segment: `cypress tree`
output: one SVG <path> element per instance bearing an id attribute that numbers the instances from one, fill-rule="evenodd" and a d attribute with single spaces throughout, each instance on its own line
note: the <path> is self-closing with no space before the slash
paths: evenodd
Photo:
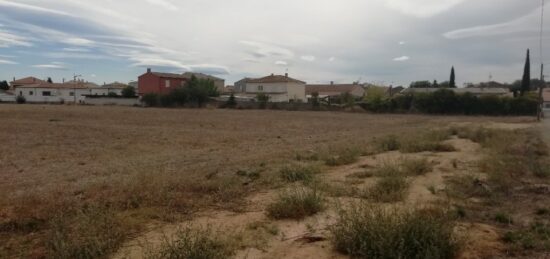
<path id="1" fill-rule="evenodd" d="M 521 96 L 525 96 L 523 95 L 530 90 L 531 81 L 530 70 L 530 51 L 528 48 L 527 53 L 526 60 L 524 70 L 524 72 L 521 85 L 520 94 Z"/>
<path id="2" fill-rule="evenodd" d="M 449 87 L 452 88 L 456 88 L 455 76 L 455 72 L 454 65 L 451 70 L 450 80 L 449 83 Z"/>

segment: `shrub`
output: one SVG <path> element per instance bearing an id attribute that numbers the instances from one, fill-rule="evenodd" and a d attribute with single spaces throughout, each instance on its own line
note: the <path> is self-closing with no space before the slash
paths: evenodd
<path id="1" fill-rule="evenodd" d="M 411 139 L 406 141 L 403 141 L 400 147 L 400 151 L 404 153 L 410 153 L 431 152 L 453 152 L 457 150 L 451 145 L 428 140 L 420 139 Z"/>
<path id="2" fill-rule="evenodd" d="M 513 219 L 509 214 L 502 212 L 500 212 L 496 214 L 494 218 L 495 221 L 502 224 L 513 224 Z"/>
<path id="3" fill-rule="evenodd" d="M 26 102 L 26 98 L 23 96 L 20 95 L 16 97 L 16 103 L 21 104 L 27 103 Z"/>
<path id="4" fill-rule="evenodd" d="M 359 150 L 354 148 L 348 148 L 339 152 L 339 154 L 337 155 L 327 157 L 325 160 L 326 165 L 331 166 L 338 166 L 351 164 L 357 162 L 358 159 L 360 155 L 361 154 Z"/>
<path id="5" fill-rule="evenodd" d="M 384 137 L 383 137 L 375 141 L 375 144 L 378 151 L 383 152 L 391 151 L 395 151 L 400 149 L 401 145 L 400 141 L 398 137 L 394 135 L 389 135 Z"/>
<path id="6" fill-rule="evenodd" d="M 388 177 L 384 177 L 378 180 L 375 186 L 368 190 L 366 194 L 367 198 L 373 199 L 377 202 L 381 202 L 388 203 L 401 201 L 405 199 L 409 187 L 409 183 L 404 177 L 398 176 L 390 176 Z"/>
<path id="7" fill-rule="evenodd" d="M 217 233 L 210 228 L 194 228 L 186 227 L 186 228 L 178 230 L 173 239 L 165 238 L 160 248 L 156 251 L 149 251 L 147 258 L 158 259 L 170 259 L 174 258 L 193 259 L 206 259 L 229 258 L 235 254 L 236 248 L 229 240 L 221 237 L 220 233 Z"/>
<path id="8" fill-rule="evenodd" d="M 110 92 L 106 95 L 109 97 L 118 97 L 118 95 L 114 92 Z"/>
<path id="9" fill-rule="evenodd" d="M 141 100 L 144 105 L 148 107 L 155 107 L 158 105 L 159 101 L 159 95 L 154 93 L 150 93 L 143 95 L 143 96 Z"/>
<path id="10" fill-rule="evenodd" d="M 96 207 L 91 207 L 79 211 L 74 217 L 68 215 L 57 217 L 52 220 L 51 227 L 47 235 L 47 241 L 48 255 L 52 258 L 96 258 L 103 257 L 115 251 L 122 243 L 128 230 L 122 224 L 113 212 L 108 209 Z"/>
<path id="11" fill-rule="evenodd" d="M 458 241 L 453 235 L 454 224 L 446 212 L 435 210 L 400 210 L 393 208 L 386 208 L 379 206 L 353 205 L 350 209 L 341 211 L 337 223 L 329 228 L 334 238 L 333 242 L 337 250 L 354 258 L 368 258 L 373 259 L 384 258 L 453 258 L 457 255 L 460 246 Z"/>
<path id="12" fill-rule="evenodd" d="M 270 204 L 267 208 L 267 215 L 272 218 L 277 219 L 301 219 L 315 214 L 323 210 L 324 210 L 324 199 L 320 193 L 316 189 L 296 188 L 297 189 L 288 190 L 279 195 L 278 200 Z"/>
<path id="13" fill-rule="evenodd" d="M 123 97 L 127 98 L 131 98 L 136 96 L 136 92 L 135 88 L 131 86 L 128 86 L 124 88 L 121 93 Z"/>
<path id="14" fill-rule="evenodd" d="M 503 238 L 503 241 L 512 244 L 512 249 L 516 249 L 519 250 L 523 249 L 532 250 L 538 250 L 547 251 L 550 246 L 550 226 L 548 223 L 540 222 L 534 222 L 529 227 L 515 231 L 507 232 Z"/>
<path id="15" fill-rule="evenodd" d="M 423 159 L 407 159 L 403 160 L 402 165 L 401 163 L 403 174 L 412 176 L 416 176 L 425 174 L 431 171 L 432 167 L 430 163 L 426 158 L 421 158 Z"/>
<path id="16" fill-rule="evenodd" d="M 287 166 L 281 169 L 280 171 L 280 175 L 282 179 L 288 182 L 296 182 L 300 181 L 307 182 L 311 182 L 314 178 L 316 174 L 320 173 L 320 169 L 317 167 L 309 165 L 310 166 L 295 165 L 293 166 Z"/>
<path id="17" fill-rule="evenodd" d="M 236 106 L 237 104 L 235 96 L 232 92 L 226 103 L 226 107 L 231 108 L 237 107 Z"/>

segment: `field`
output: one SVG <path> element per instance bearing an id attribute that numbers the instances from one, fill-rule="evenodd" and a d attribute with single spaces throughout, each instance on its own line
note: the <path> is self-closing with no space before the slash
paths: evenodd
<path id="1" fill-rule="evenodd" d="M 201 251 L 186 258 L 217 258 L 231 256 L 242 258 L 305 258 L 338 258 L 347 256 L 381 258 L 387 255 L 351 249 L 350 240 L 342 241 L 341 236 L 353 236 L 345 226 L 346 220 L 357 219 L 350 211 L 383 211 L 398 204 L 395 214 L 404 215 L 402 220 L 422 220 L 425 213 L 400 211 L 434 206 L 459 217 L 444 221 L 441 226 L 452 224 L 453 241 L 447 250 L 452 257 L 483 258 L 490 256 L 542 257 L 550 248 L 550 227 L 544 225 L 550 217 L 546 187 L 546 149 L 531 118 L 515 117 L 446 117 L 411 115 L 374 115 L 359 113 L 299 112 L 243 110 L 175 109 L 155 109 L 44 105 L 3 105 L 0 111 L 0 258 L 26 257 L 37 258 L 136 258 L 171 258 L 175 255 Z M 515 166 L 515 177 L 495 176 L 495 172 L 503 172 Z M 498 144 L 503 142 L 513 147 L 512 151 Z M 381 212 L 378 219 L 384 220 L 387 213 Z M 432 258 L 449 258 L 443 253 Z M 502 166 L 507 160 L 519 162 Z M 521 205 L 525 210 L 514 210 Z"/>

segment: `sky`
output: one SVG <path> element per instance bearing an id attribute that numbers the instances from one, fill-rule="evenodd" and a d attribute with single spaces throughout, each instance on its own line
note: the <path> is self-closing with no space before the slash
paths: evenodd
<path id="1" fill-rule="evenodd" d="M 521 78 L 526 49 L 531 48 L 533 78 L 538 76 L 541 57 L 539 48 L 540 0 L 230 0 L 0 0 L 0 80 L 34 76 L 41 78 L 51 77 L 56 82 L 78 75 L 83 79 L 101 84 L 115 81 L 124 82 L 135 80 L 150 67 L 155 71 L 178 73 L 189 71 L 207 73 L 226 79 L 226 85 L 246 77 L 257 77 L 288 72 L 291 77 L 311 83 L 348 83 L 356 81 L 388 85 L 406 85 L 415 80 L 448 80 L 451 66 L 455 66 L 458 84 L 493 80 L 507 83 Z M 545 46 L 550 46 L 550 17 L 546 17 L 544 34 Z M 542 56 L 543 62 L 550 64 L 550 49 L 546 47 Z M 544 11 L 550 15 L 550 1 Z"/>

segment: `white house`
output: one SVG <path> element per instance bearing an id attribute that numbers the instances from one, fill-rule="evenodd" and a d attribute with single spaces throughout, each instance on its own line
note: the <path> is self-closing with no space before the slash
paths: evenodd
<path id="1" fill-rule="evenodd" d="M 16 96 L 23 96 L 27 102 L 46 103 L 56 103 L 67 102 L 82 103 L 86 95 L 91 95 L 91 89 L 84 85 L 80 84 L 72 84 L 64 83 L 66 84 L 52 83 L 43 83 L 41 84 L 17 86 L 13 89 Z"/>
<path id="2" fill-rule="evenodd" d="M 265 94 L 269 96 L 269 101 L 272 102 L 291 102 L 290 101 L 307 102 L 305 86 L 305 82 L 295 79 L 289 77 L 288 74 L 282 75 L 278 75 L 270 74 L 272 75 L 256 79 L 247 79 L 244 94 L 249 95 Z"/>

